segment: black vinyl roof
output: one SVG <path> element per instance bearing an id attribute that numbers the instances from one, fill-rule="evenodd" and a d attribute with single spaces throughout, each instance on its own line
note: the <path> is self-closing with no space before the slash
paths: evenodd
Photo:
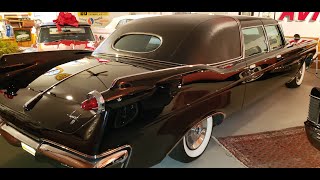
<path id="1" fill-rule="evenodd" d="M 269 18 L 256 17 L 252 16 L 245 16 L 241 15 L 235 16 L 236 15 L 231 16 L 225 15 L 218 15 L 198 14 L 178 14 L 176 15 L 167 15 L 151 17 L 144 18 L 135 20 L 135 21 L 146 22 L 150 22 L 155 21 L 159 22 L 168 23 L 169 24 L 174 23 L 180 26 L 182 23 L 185 26 L 193 27 L 199 25 L 199 24 L 209 20 L 216 19 L 221 19 L 226 17 L 230 17 L 238 21 L 242 24 L 246 24 L 244 23 L 250 21 L 252 25 L 259 25 L 263 24 L 261 22 L 264 24 L 273 24 L 277 23 L 277 21 L 273 19 Z"/>
<path id="2" fill-rule="evenodd" d="M 117 30 L 109 36 L 99 50 L 101 53 L 125 55 L 167 61 L 182 64 L 208 64 L 217 63 L 228 60 L 239 58 L 243 55 L 240 28 L 243 27 L 254 26 L 268 24 L 277 24 L 276 20 L 269 18 L 263 18 L 247 16 L 234 16 L 218 15 L 196 14 L 179 14 L 175 15 L 168 15 L 142 18 L 129 22 Z M 153 52 L 147 53 L 138 53 L 121 51 L 121 50 L 113 48 L 114 43 L 120 38 L 132 33 L 139 34 L 147 34 L 161 37 L 162 43 L 160 47 Z"/>

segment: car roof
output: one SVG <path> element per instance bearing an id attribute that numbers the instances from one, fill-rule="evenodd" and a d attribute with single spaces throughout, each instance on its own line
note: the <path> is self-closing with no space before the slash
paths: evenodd
<path id="1" fill-rule="evenodd" d="M 278 22 L 270 18 L 264 18 L 245 16 L 208 15 L 206 14 L 177 14 L 175 15 L 166 15 L 154 17 L 141 18 L 127 23 L 117 30 L 111 35 L 107 39 L 109 43 L 105 50 L 109 53 L 121 54 L 131 56 L 137 56 L 145 58 L 168 61 L 183 64 L 203 63 L 207 64 L 218 63 L 223 61 L 243 57 L 240 28 L 242 27 L 255 26 L 267 24 L 274 24 Z M 149 53 L 138 53 L 126 52 L 119 50 L 113 48 L 113 44 L 120 38 L 129 34 L 145 34 L 155 36 L 161 39 L 161 45 L 157 50 Z"/>
<path id="2" fill-rule="evenodd" d="M 150 21 L 154 19 L 154 20 L 165 19 L 168 21 L 176 21 L 177 23 L 181 22 L 182 23 L 186 23 L 186 21 L 187 21 L 192 24 L 198 24 L 206 21 L 212 19 L 220 18 L 229 17 L 233 18 L 241 23 L 250 22 L 248 21 L 255 22 L 253 25 L 260 25 L 262 21 L 264 24 L 277 23 L 277 21 L 271 18 L 257 17 L 252 16 L 236 15 L 230 15 L 232 16 L 226 15 L 219 15 L 199 14 L 176 14 L 174 15 L 165 15 L 153 17 L 146 17 L 149 19 L 144 18 L 140 21 Z"/>
<path id="3" fill-rule="evenodd" d="M 113 18 L 116 19 L 136 19 L 148 17 L 161 16 L 157 14 L 140 14 L 138 15 L 126 15 Z"/>
<path id="4" fill-rule="evenodd" d="M 52 22 L 45 22 L 47 23 L 43 23 L 39 26 L 41 27 L 50 26 L 56 26 L 56 23 Z M 79 24 L 78 22 L 79 26 L 92 26 L 87 23 L 79 22 Z"/>

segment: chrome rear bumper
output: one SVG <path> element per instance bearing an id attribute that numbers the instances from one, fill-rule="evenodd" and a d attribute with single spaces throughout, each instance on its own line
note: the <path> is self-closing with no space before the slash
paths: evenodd
<path id="1" fill-rule="evenodd" d="M 42 139 L 38 141 L 33 139 L 22 133 L 17 130 L 0 119 L 0 135 L 9 143 L 14 146 L 21 147 L 21 143 L 25 144 L 34 150 L 35 150 L 35 157 L 43 159 L 52 160 L 59 163 L 64 166 L 68 167 L 79 168 L 105 168 L 118 167 L 123 168 L 127 167 L 130 157 L 132 151 L 131 146 L 127 145 L 122 146 L 105 152 L 101 154 L 93 156 L 85 154 L 46 139 Z"/>

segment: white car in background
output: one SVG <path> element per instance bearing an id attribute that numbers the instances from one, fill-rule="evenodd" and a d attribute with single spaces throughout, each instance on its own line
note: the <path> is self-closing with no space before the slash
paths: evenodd
<path id="1" fill-rule="evenodd" d="M 101 39 L 101 37 L 104 39 L 108 37 L 111 34 L 118 28 L 123 25 L 133 20 L 143 18 L 157 16 L 161 16 L 158 14 L 145 14 L 141 15 L 129 15 L 121 16 L 113 18 L 109 24 L 105 27 L 104 28 L 92 27 L 93 33 L 96 35 Z"/>
<path id="2" fill-rule="evenodd" d="M 28 34 L 19 34 L 21 35 L 17 35 L 16 38 L 17 41 L 24 41 L 30 38 L 30 35 Z"/>

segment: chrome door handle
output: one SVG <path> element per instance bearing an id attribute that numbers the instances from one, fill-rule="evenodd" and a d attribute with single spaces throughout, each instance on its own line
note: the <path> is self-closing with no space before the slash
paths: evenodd
<path id="1" fill-rule="evenodd" d="M 256 68 L 256 64 L 253 64 L 249 66 L 249 69 L 253 69 Z"/>
<path id="2" fill-rule="evenodd" d="M 281 60 L 285 59 L 281 56 L 283 55 L 277 55 L 276 58 L 278 61 Z"/>

